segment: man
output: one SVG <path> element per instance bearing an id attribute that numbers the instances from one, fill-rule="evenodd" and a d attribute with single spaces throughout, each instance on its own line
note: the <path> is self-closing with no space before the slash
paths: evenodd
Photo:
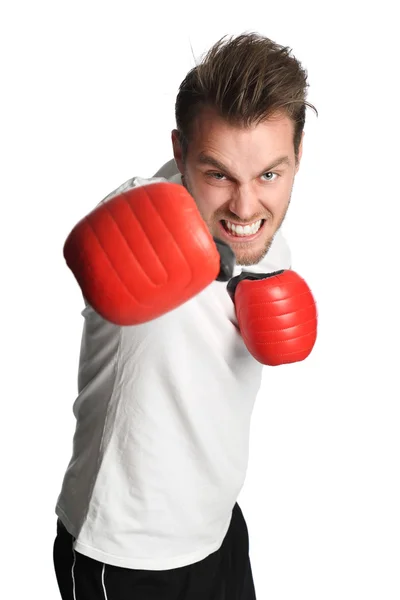
<path id="1" fill-rule="evenodd" d="M 79 394 L 73 408 L 77 420 L 73 452 L 57 503 L 58 531 L 54 547 L 55 568 L 62 599 L 155 600 L 246 600 L 255 599 L 246 523 L 236 501 L 246 478 L 251 413 L 261 380 L 262 364 L 275 364 L 252 351 L 255 332 L 243 333 L 246 324 L 233 293 L 213 272 L 201 289 L 150 316 L 114 319 L 119 301 L 110 310 L 112 295 L 121 282 L 98 284 L 101 274 L 118 255 L 121 239 L 112 238 L 109 253 L 88 286 L 80 258 L 67 259 L 82 288 L 86 306 L 78 380 Z M 126 210 L 129 204 L 139 240 L 134 264 L 141 263 L 132 280 L 137 280 L 153 266 L 156 243 L 164 244 L 162 254 L 172 252 L 187 228 L 186 246 L 204 241 L 200 220 L 211 237 L 228 245 L 237 260 L 232 275 L 239 278 L 246 273 L 265 274 L 290 269 L 290 252 L 280 232 L 290 201 L 294 180 L 300 164 L 306 104 L 307 74 L 288 50 L 257 34 L 247 34 L 219 41 L 181 83 L 176 102 L 176 129 L 171 133 L 174 158 L 150 179 L 134 177 L 105 198 L 94 214 Z M 154 234 L 155 244 L 144 250 L 151 233 L 143 234 L 143 227 L 159 226 L 167 217 L 176 229 L 171 240 Z M 107 235 L 120 235 L 129 213 L 108 226 Z M 201 256 L 206 271 L 209 256 L 218 257 L 216 247 L 209 245 Z M 193 225 L 188 204 L 194 200 L 201 217 Z M 123 284 L 119 302 L 135 302 Z M 166 203 L 173 190 L 177 197 L 169 209 Z M 159 202 L 158 212 L 152 212 L 162 192 L 169 196 Z M 176 291 L 173 285 L 165 295 L 167 303 Z M 97 242 L 104 226 L 99 224 L 93 244 Z M 145 312 L 151 302 L 149 296 L 140 306 Z M 143 293 L 147 277 L 135 293 Z M 70 241 L 65 256 L 73 255 Z M 186 207 L 188 215 L 178 224 Z"/>

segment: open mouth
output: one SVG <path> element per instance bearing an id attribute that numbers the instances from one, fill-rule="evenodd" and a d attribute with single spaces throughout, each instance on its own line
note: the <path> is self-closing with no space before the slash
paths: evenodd
<path id="1" fill-rule="evenodd" d="M 264 225 L 266 219 L 262 219 L 244 226 L 235 224 L 225 220 L 220 221 L 221 226 L 225 233 L 230 237 L 245 239 L 249 238 L 250 239 L 256 236 L 260 232 Z"/>

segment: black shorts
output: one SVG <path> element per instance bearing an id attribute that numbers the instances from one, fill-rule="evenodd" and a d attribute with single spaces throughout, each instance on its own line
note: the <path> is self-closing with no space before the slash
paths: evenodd
<path id="1" fill-rule="evenodd" d="M 122 568 L 101 563 L 72 550 L 73 538 L 58 519 L 57 525 L 57 534 L 54 544 L 54 566 L 62 600 L 256 600 L 249 555 L 249 542 L 247 526 L 239 505 L 235 504 L 229 529 L 219 549 L 201 561 L 187 566 L 161 571 Z"/>

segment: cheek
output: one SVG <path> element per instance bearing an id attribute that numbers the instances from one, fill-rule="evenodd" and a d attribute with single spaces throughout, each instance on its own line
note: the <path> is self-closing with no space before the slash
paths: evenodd
<path id="1" fill-rule="evenodd" d="M 274 213 L 279 213 L 285 210 L 288 204 L 290 198 L 292 186 L 292 182 L 290 180 L 288 181 L 282 182 L 273 189 L 268 190 L 260 199 L 262 205 L 268 210 Z"/>
<path id="2" fill-rule="evenodd" d="M 208 221 L 212 220 L 216 214 L 220 211 L 224 204 L 224 202 L 219 199 L 217 194 L 208 192 L 207 190 L 204 194 L 200 194 L 198 198 L 197 203 L 199 207 L 200 212 L 203 214 L 204 218 Z"/>
<path id="3" fill-rule="evenodd" d="M 227 200 L 226 189 L 225 191 L 221 188 L 207 184 L 203 178 L 199 178 L 193 182 L 192 190 L 192 194 L 196 201 L 196 203 L 204 219 L 207 221 L 211 220 L 218 211 L 223 207 Z"/>

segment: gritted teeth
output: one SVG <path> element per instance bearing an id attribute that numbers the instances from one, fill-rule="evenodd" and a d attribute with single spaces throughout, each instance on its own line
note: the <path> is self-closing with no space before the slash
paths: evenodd
<path id="1" fill-rule="evenodd" d="M 227 220 L 223 220 L 223 223 L 226 229 L 231 233 L 238 236 L 243 236 L 254 235 L 260 228 L 263 222 L 263 218 L 249 225 L 242 226 L 240 225 L 236 225 Z"/>

